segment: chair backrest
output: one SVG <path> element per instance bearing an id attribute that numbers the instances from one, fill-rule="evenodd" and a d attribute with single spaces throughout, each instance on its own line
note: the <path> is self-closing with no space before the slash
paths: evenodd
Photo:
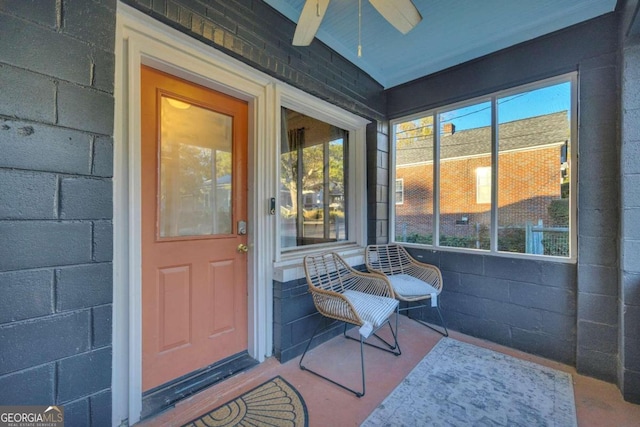
<path id="1" fill-rule="evenodd" d="M 322 254 L 305 256 L 304 263 L 305 275 L 309 286 L 325 290 L 341 293 L 348 289 L 352 288 L 356 279 L 349 265 L 337 254 L 332 252 Z"/>
<path id="2" fill-rule="evenodd" d="M 412 259 L 406 250 L 402 246 L 394 244 L 387 244 L 383 245 L 370 245 L 366 247 L 365 260 L 368 270 L 381 272 L 387 275 L 401 274 L 406 273 L 412 264 Z"/>

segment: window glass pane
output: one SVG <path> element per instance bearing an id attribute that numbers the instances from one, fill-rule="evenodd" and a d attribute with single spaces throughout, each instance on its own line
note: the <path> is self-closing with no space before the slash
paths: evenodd
<path id="1" fill-rule="evenodd" d="M 443 246 L 482 249 L 490 250 L 491 192 L 491 105 L 489 101 L 444 112 L 439 115 L 440 131 L 440 213 L 439 245 Z"/>
<path id="2" fill-rule="evenodd" d="M 281 243 L 283 248 L 288 248 L 326 242 L 346 241 L 348 237 L 347 228 L 347 197 L 348 155 L 348 132 L 318 120 L 285 108 L 282 109 L 282 138 L 280 173 L 281 178 L 280 197 Z"/>
<path id="3" fill-rule="evenodd" d="M 403 179 L 396 179 L 395 192 L 395 203 L 398 204 L 403 204 L 404 202 L 404 184 Z"/>
<path id="4" fill-rule="evenodd" d="M 434 146 L 433 123 L 433 116 L 429 115 L 421 118 L 394 125 L 395 141 L 396 169 L 396 179 L 401 180 L 404 192 L 401 204 L 395 205 L 395 241 L 428 244 L 433 244 L 433 150 Z"/>
<path id="5" fill-rule="evenodd" d="M 232 233 L 231 205 L 232 163 L 232 118 L 198 106 L 164 96 L 161 96 L 161 119 L 159 205 L 159 237 L 195 236 Z"/>
<path id="6" fill-rule="evenodd" d="M 570 112 L 571 88 L 568 82 L 535 90 L 519 93 L 498 99 L 499 137 L 498 181 L 498 250 L 511 252 L 564 256 L 569 256 L 569 212 L 570 188 L 569 184 L 570 154 Z"/>

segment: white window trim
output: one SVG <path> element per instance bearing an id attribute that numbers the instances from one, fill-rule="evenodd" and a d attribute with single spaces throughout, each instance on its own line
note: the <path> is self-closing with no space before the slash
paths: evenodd
<path id="1" fill-rule="evenodd" d="M 282 106 L 345 130 L 349 132 L 348 148 L 351 161 L 348 170 L 348 194 L 349 199 L 347 216 L 349 235 L 348 241 L 312 245 L 283 249 L 279 238 L 275 238 L 275 249 L 274 280 L 285 282 L 305 277 L 302 267 L 302 258 L 309 254 L 330 250 L 337 251 L 353 265 L 364 264 L 363 254 L 366 241 L 366 126 L 369 121 L 310 95 L 298 89 L 285 85 L 276 87 L 275 105 L 276 121 L 280 123 Z M 276 209 L 276 237 L 281 235 L 280 211 L 278 203 Z M 279 155 L 281 136 L 278 127 L 276 148 Z M 280 182 L 279 161 L 276 166 L 277 182 Z M 274 190 L 274 194 L 279 194 L 279 186 Z"/>
<path id="2" fill-rule="evenodd" d="M 407 247 L 424 248 L 446 252 L 458 252 L 489 255 L 510 258 L 516 258 L 557 262 L 564 263 L 577 263 L 577 202 L 578 158 L 578 134 L 579 122 L 578 99 L 578 72 L 571 72 L 477 97 L 400 117 L 390 120 L 390 129 L 394 129 L 397 124 L 421 118 L 427 115 L 433 115 L 436 119 L 440 113 L 472 105 L 477 103 L 490 101 L 495 104 L 497 99 L 525 91 L 533 90 L 565 82 L 571 82 L 570 106 L 572 116 L 570 122 L 571 135 L 570 142 L 571 151 L 570 190 L 570 256 L 566 257 L 532 254 L 527 254 L 497 251 L 497 209 L 492 202 L 491 212 L 492 236 L 492 248 L 487 250 L 398 242 Z M 440 173 L 439 132 L 434 132 L 434 186 L 437 190 L 434 194 L 433 240 L 438 242 L 439 234 L 439 183 Z M 396 178 L 396 161 L 395 154 L 397 143 L 393 130 L 390 142 L 390 164 L 389 183 L 390 189 Z M 390 209 L 388 234 L 390 242 L 396 242 L 395 227 L 395 209 Z M 496 199 L 498 166 L 492 169 L 492 201 Z M 497 165 L 498 150 L 495 135 L 492 135 L 492 165 Z M 496 132 L 498 119 L 496 113 L 492 118 L 492 133 Z M 390 205 L 395 207 L 395 191 L 390 193 Z"/>
<path id="3" fill-rule="evenodd" d="M 140 220 L 140 65 L 146 64 L 249 102 L 249 156 L 248 235 L 250 248 L 248 267 L 248 320 L 249 354 L 260 362 L 271 355 L 273 344 L 273 278 L 283 277 L 282 264 L 275 275 L 274 261 L 281 258 L 277 234 L 277 216 L 269 215 L 269 199 L 278 195 L 280 106 L 287 106 L 350 131 L 350 145 L 354 151 L 354 168 L 349 191 L 355 196 L 353 202 L 355 210 L 349 225 L 354 235 L 354 241 L 342 247 L 342 252 L 354 264 L 363 263 L 363 246 L 366 241 L 366 210 L 365 131 L 368 121 L 296 89 L 178 31 L 119 1 L 117 8 L 115 59 L 114 178 L 114 223 L 113 291 L 112 422 L 115 427 L 125 420 L 131 425 L 139 421 L 142 404 L 141 293 Z M 305 253 L 301 252 L 287 261 L 297 268 L 288 270 L 286 276 L 304 277 L 298 268 Z"/>

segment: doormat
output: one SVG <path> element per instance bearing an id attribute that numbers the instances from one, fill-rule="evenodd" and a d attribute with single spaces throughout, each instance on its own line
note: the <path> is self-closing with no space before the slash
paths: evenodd
<path id="1" fill-rule="evenodd" d="M 307 408 L 302 397 L 296 389 L 278 375 L 255 388 L 182 426 L 191 427 L 253 426 L 304 427 L 308 426 Z"/>
<path id="2" fill-rule="evenodd" d="M 377 426 L 423 425 L 436 426 L 540 426 L 573 427 L 577 426 L 572 378 L 570 374 L 546 367 L 449 338 L 443 338 L 361 425 L 366 427 Z"/>

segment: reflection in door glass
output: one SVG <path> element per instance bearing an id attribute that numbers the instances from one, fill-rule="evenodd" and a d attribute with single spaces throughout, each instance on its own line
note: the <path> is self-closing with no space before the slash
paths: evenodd
<path id="1" fill-rule="evenodd" d="M 195 236 L 219 234 L 228 234 L 232 232 L 231 192 L 232 186 L 232 118 L 216 112 L 162 95 L 160 125 L 161 129 L 160 148 L 159 237 Z"/>

